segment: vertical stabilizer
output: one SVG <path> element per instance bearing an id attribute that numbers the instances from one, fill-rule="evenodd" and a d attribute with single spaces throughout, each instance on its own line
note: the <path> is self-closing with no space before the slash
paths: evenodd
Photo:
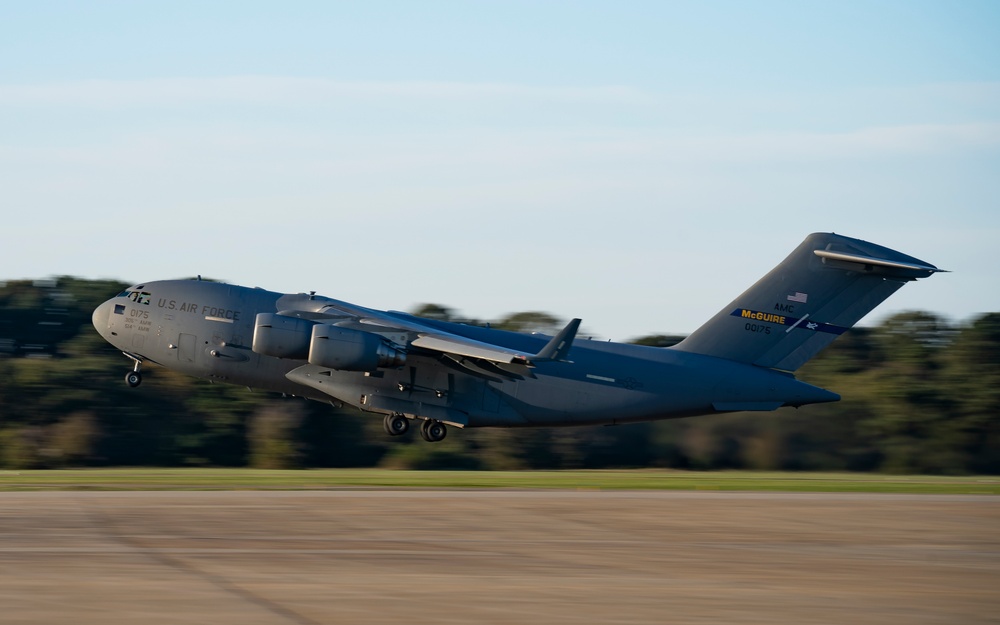
<path id="1" fill-rule="evenodd" d="M 835 234 L 817 233 L 808 236 L 803 243 L 775 268 L 673 349 L 719 357 L 787 371 L 795 371 L 907 282 L 942 271 L 932 265 L 882 246 Z"/>

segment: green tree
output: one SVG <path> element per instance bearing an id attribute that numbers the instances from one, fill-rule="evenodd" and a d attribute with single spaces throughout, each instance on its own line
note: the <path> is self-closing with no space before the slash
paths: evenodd
<path id="1" fill-rule="evenodd" d="M 454 310 L 445 306 L 431 303 L 425 303 L 417 306 L 412 310 L 412 314 L 416 316 L 441 321 L 451 321 L 456 320 L 457 316 Z"/>
<path id="2" fill-rule="evenodd" d="M 303 420 L 305 411 L 301 402 L 272 402 L 258 409 L 250 418 L 248 437 L 250 445 L 250 465 L 256 468 L 269 469 L 285 469 L 298 468 L 302 454 L 295 432 Z"/>
<path id="3" fill-rule="evenodd" d="M 970 472 L 1000 474 L 1000 313 L 990 313 L 980 317 L 962 331 L 953 344 L 943 355 L 943 380 L 949 392 L 951 418 L 948 424 L 948 436 L 964 459 L 965 470 Z"/>
<path id="4" fill-rule="evenodd" d="M 526 333 L 536 332 L 546 334 L 554 334 L 563 328 L 561 321 L 548 313 L 536 311 L 529 311 L 509 314 L 495 323 L 491 327 L 504 330 Z"/>

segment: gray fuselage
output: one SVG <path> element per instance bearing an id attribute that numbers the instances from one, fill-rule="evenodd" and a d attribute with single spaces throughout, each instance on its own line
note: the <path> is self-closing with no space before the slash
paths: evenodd
<path id="1" fill-rule="evenodd" d="M 93 323 L 105 340 L 132 357 L 200 378 L 355 406 L 364 411 L 432 419 L 464 427 L 495 426 L 506 427 L 620 423 L 743 410 L 765 410 L 840 399 L 835 393 L 798 381 L 788 373 L 726 359 L 671 349 L 577 339 L 564 360 L 533 363 L 531 367 L 502 366 L 415 347 L 407 347 L 405 365 L 365 371 L 346 371 L 310 364 L 304 359 L 271 357 L 252 350 L 257 314 L 306 309 L 330 300 L 309 295 L 292 295 L 207 281 L 173 280 L 139 284 L 95 309 Z M 413 317 L 404 313 L 390 312 L 381 315 L 438 329 L 454 335 L 531 354 L 538 352 L 551 338 Z M 371 328 L 386 340 L 405 347 L 411 338 L 404 330 Z"/>

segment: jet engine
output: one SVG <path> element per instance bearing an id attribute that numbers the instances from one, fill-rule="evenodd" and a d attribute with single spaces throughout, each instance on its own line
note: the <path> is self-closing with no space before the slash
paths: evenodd
<path id="1" fill-rule="evenodd" d="M 270 313 L 261 313 L 256 316 L 252 347 L 252 351 L 259 354 L 281 358 L 304 360 L 308 358 L 314 321 Z"/>
<path id="2" fill-rule="evenodd" d="M 358 371 L 373 371 L 380 367 L 402 367 L 406 361 L 406 353 L 388 344 L 381 336 L 371 333 L 322 324 L 313 326 L 308 358 L 310 364 L 339 370 Z"/>
<path id="3" fill-rule="evenodd" d="M 373 371 L 380 367 L 402 367 L 406 361 L 406 352 L 389 344 L 384 338 L 376 334 L 320 323 L 310 320 L 270 313 L 261 313 L 256 316 L 252 348 L 255 353 L 280 358 L 306 360 L 311 364 L 332 369 L 351 371 Z"/>

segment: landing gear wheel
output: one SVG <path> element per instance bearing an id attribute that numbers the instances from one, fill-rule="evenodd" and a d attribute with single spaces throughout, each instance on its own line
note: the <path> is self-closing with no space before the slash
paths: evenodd
<path id="1" fill-rule="evenodd" d="M 134 362 L 134 370 L 126 374 L 125 379 L 128 386 L 132 388 L 138 387 L 142 381 L 142 376 L 140 372 L 142 362 L 141 358 L 128 352 L 123 352 L 123 354 Z"/>
<path id="2" fill-rule="evenodd" d="M 424 440 L 428 442 L 439 442 L 445 438 L 447 434 L 447 426 L 439 421 L 425 420 L 421 426 L 421 435 Z"/>
<path id="3" fill-rule="evenodd" d="M 403 415 L 396 414 L 394 415 L 385 415 L 383 423 L 384 429 L 386 433 L 392 436 L 398 436 L 407 432 L 409 428 L 409 420 Z"/>

